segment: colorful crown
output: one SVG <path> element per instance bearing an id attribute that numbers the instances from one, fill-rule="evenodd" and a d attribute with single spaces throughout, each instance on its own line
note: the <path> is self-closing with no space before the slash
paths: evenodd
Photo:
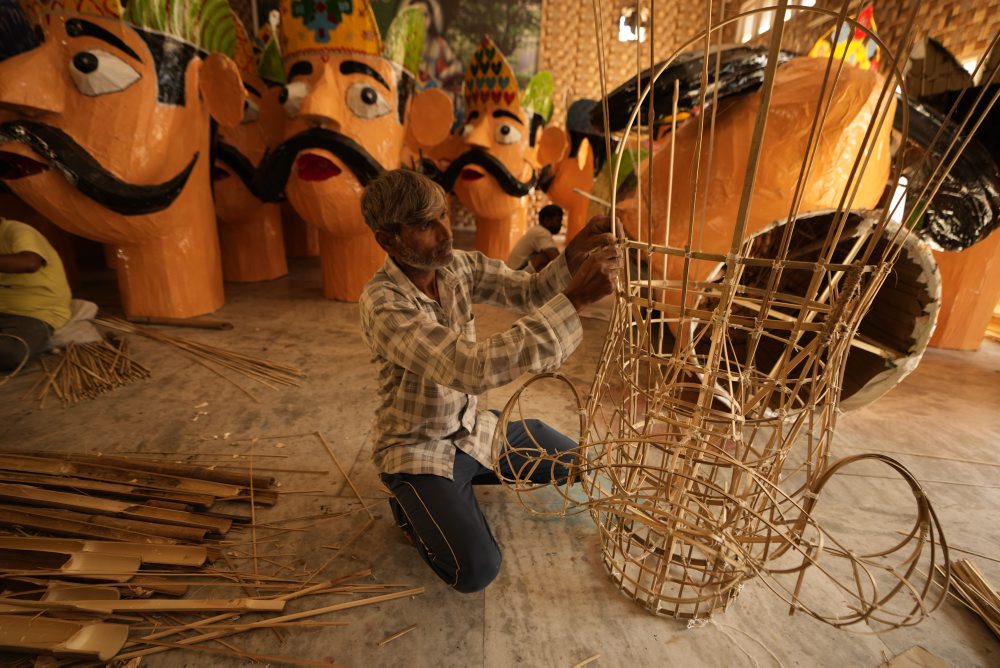
<path id="1" fill-rule="evenodd" d="M 522 107 L 541 116 L 546 124 L 550 120 L 553 112 L 554 79 L 550 71 L 541 71 L 532 76 L 521 100 Z"/>
<path id="2" fill-rule="evenodd" d="M 188 42 L 207 51 L 222 51 L 219 45 L 224 45 L 226 41 L 234 39 L 233 14 L 227 0 L 141 0 L 137 2 L 133 0 L 126 5 L 123 20 L 137 27 L 164 33 Z"/>
<path id="3" fill-rule="evenodd" d="M 218 28 L 202 45 L 204 49 L 210 52 L 218 52 L 228 56 L 233 59 L 241 73 L 257 73 L 257 64 L 252 45 L 242 20 L 232 11 L 231 21 L 219 24 Z"/>
<path id="4" fill-rule="evenodd" d="M 281 0 L 280 5 L 281 20 L 282 54 L 285 59 L 300 53 L 322 51 L 349 52 L 377 56 L 382 54 L 381 36 L 372 10 L 368 0 Z"/>
<path id="5" fill-rule="evenodd" d="M 121 18 L 124 10 L 120 0 L 20 0 L 21 9 L 32 24 L 41 24 L 44 17 L 50 14 L 63 13 L 69 13 L 116 18 Z"/>
<path id="6" fill-rule="evenodd" d="M 257 55 L 257 65 L 260 76 L 265 79 L 279 83 L 286 83 L 279 38 L 276 26 L 266 23 L 257 32 L 257 44 L 259 51 Z"/>
<path id="7" fill-rule="evenodd" d="M 400 64 L 406 71 L 415 76 L 420 67 L 426 36 L 426 12 L 424 6 L 411 6 L 399 12 L 392 21 L 387 31 L 383 53 L 386 58 L 393 62 Z"/>
<path id="8" fill-rule="evenodd" d="M 516 108 L 520 106 L 518 84 L 513 72 L 503 55 L 488 36 L 484 36 L 479 48 L 473 55 L 464 77 L 464 94 L 467 111 L 479 111 L 488 106 L 497 107 Z"/>

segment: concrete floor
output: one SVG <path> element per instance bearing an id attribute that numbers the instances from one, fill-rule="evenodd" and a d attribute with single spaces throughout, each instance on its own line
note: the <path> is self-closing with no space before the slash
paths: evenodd
<path id="1" fill-rule="evenodd" d="M 974 616 L 950 600 L 919 626 L 878 636 L 855 635 L 836 630 L 801 614 L 789 616 L 787 606 L 759 582 L 751 581 L 728 611 L 700 628 L 647 614 L 616 591 L 601 563 L 598 536 L 589 514 L 562 519 L 535 519 L 503 489 L 480 489 L 480 501 L 506 556 L 501 575 L 485 593 L 458 595 L 436 579 L 391 524 L 382 488 L 369 458 L 376 380 L 359 333 L 357 305 L 322 300 L 315 260 L 293 261 L 290 277 L 255 285 L 226 285 L 227 305 L 214 316 L 236 324 L 232 331 L 164 330 L 174 334 L 301 366 L 309 374 L 300 387 L 276 391 L 253 386 L 257 402 L 184 356 L 151 341 L 133 337 L 133 357 L 150 368 L 154 377 L 69 409 L 20 399 L 39 376 L 31 371 L 0 388 L 0 443 L 8 448 L 119 453 L 182 453 L 194 462 L 247 464 L 252 454 L 254 467 L 296 469 L 304 473 L 275 473 L 286 493 L 274 508 L 259 512 L 258 523 L 359 508 L 356 497 L 312 432 L 323 432 L 378 521 L 323 574 L 332 578 L 372 567 L 376 582 L 426 587 L 423 595 L 339 614 L 349 627 L 288 631 L 283 642 L 267 630 L 241 636 L 232 642 L 248 651 L 329 660 L 353 666 L 571 666 L 599 654 L 590 666 L 845 666 L 876 666 L 917 644 L 955 666 L 1000 666 L 1000 641 Z M 952 546 L 983 555 L 974 560 L 994 585 L 1000 584 L 1000 454 L 1000 345 L 986 342 L 978 353 L 930 351 L 912 376 L 877 403 L 840 419 L 836 455 L 868 451 L 890 452 L 923 480 Z M 357 513 L 336 519 L 287 523 L 310 530 L 279 534 L 261 530 L 261 552 L 295 568 L 316 568 L 364 522 Z M 592 374 L 606 324 L 598 319 L 585 319 L 586 342 L 562 370 L 585 392 Z M 837 489 L 843 511 L 879 509 L 884 480 L 863 475 L 842 478 Z M 146 660 L 152 666 L 247 665 L 235 659 L 177 651 Z M 566 397 L 537 397 L 538 416 L 566 429 L 573 424 Z M 505 327 L 514 318 L 494 308 L 477 311 L 480 335 Z M 489 392 L 484 404 L 500 408 L 519 383 Z M 81 292 L 108 302 L 109 286 L 88 284 Z M 291 610 L 330 604 L 338 599 L 319 597 L 296 603 Z M 416 630 L 380 647 L 378 641 L 415 623 Z M 875 512 L 868 527 L 853 523 L 853 530 L 879 531 Z"/>

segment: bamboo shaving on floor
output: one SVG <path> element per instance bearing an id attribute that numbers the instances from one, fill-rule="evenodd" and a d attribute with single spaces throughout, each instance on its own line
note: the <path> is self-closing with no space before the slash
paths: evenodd
<path id="1" fill-rule="evenodd" d="M 128 340 L 108 335 L 101 341 L 81 344 L 70 343 L 48 358 L 43 357 L 39 361 L 44 371 L 44 375 L 29 392 L 44 406 L 44 400 L 53 393 L 65 407 L 87 399 L 92 399 L 112 390 L 149 377 L 150 373 L 146 367 L 131 358 Z"/>
<path id="2" fill-rule="evenodd" d="M 188 354 L 197 362 L 235 386 L 252 399 L 257 400 L 254 395 L 227 375 L 221 370 L 227 370 L 259 383 L 271 389 L 279 390 L 278 385 L 299 387 L 298 379 L 304 378 L 306 374 L 300 368 L 194 341 L 138 326 L 127 321 L 116 318 L 95 319 L 95 323 L 104 327 L 127 333 L 136 334 L 174 347 Z"/>

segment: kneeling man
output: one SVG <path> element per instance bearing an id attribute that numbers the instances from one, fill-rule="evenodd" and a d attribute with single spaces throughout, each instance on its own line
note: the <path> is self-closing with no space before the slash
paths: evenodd
<path id="1" fill-rule="evenodd" d="M 486 587 L 498 574 L 502 556 L 470 486 L 499 482 L 492 469 L 491 442 L 499 420 L 495 413 L 477 410 L 477 395 L 510 382 L 524 373 L 557 369 L 581 343 L 583 333 L 578 311 L 611 292 L 620 259 L 609 219 L 594 218 L 561 255 L 537 274 L 512 270 L 504 262 L 478 253 L 453 250 L 446 195 L 435 182 L 413 171 L 387 171 L 366 186 L 361 205 L 364 219 L 389 257 L 364 289 L 360 302 L 363 336 L 377 366 L 381 403 L 377 411 L 374 460 L 392 496 L 389 502 L 396 521 L 436 574 L 459 592 L 476 592 Z M 506 436 L 513 447 L 532 446 L 532 439 L 553 455 L 576 447 L 574 441 L 537 420 L 511 423 Z M 475 302 L 507 307 L 527 314 L 509 329 L 478 342 L 471 308 Z M 542 483 L 567 479 L 574 455 L 566 453 L 566 467 L 538 467 L 532 481 Z"/>

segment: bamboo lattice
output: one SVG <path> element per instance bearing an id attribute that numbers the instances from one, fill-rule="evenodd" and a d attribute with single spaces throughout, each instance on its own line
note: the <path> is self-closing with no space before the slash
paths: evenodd
<path id="1" fill-rule="evenodd" d="M 648 206 L 641 192 L 691 190 L 690 202 L 707 201 L 717 118 L 717 88 L 706 85 L 713 62 L 710 49 L 721 47 L 723 28 L 741 17 L 714 22 L 712 3 L 706 3 L 704 31 L 655 68 L 653 82 L 685 49 L 703 50 L 701 89 L 694 164 L 674 164 L 676 122 L 671 129 L 667 167 L 653 172 L 654 159 L 638 165 L 635 225 L 619 242 L 627 261 L 619 279 L 607 337 L 586 401 L 569 385 L 580 408 L 580 444 L 576 451 L 579 489 L 566 482 L 553 506 L 551 495 L 534 495 L 529 474 L 555 463 L 540 447 L 520 451 L 531 460 L 506 481 L 530 512 L 554 514 L 589 511 L 600 532 L 603 562 L 619 590 L 652 613 L 679 618 L 704 618 L 726 609 L 749 579 L 758 577 L 792 607 L 836 626 L 862 632 L 878 632 L 919 622 L 945 598 L 948 588 L 931 581 L 937 565 L 948 573 L 948 548 L 930 501 L 915 478 L 897 461 L 875 453 L 834 460 L 831 454 L 846 360 L 862 321 L 913 232 L 893 219 L 898 201 L 876 210 L 861 210 L 854 201 L 879 142 L 886 142 L 896 103 L 903 106 L 905 139 L 907 96 L 901 73 L 918 28 L 913 24 L 921 3 L 913 2 L 899 44 L 887 45 L 851 18 L 859 3 L 844 2 L 832 10 L 777 3 L 762 10 L 771 20 L 769 54 L 738 199 L 727 239 L 709 238 L 695 205 L 683 221 Z M 838 87 L 847 76 L 842 58 L 828 57 L 818 98 L 801 122 L 809 138 L 784 217 L 762 229 L 751 224 L 755 182 L 768 163 L 762 149 L 787 9 L 823 14 L 871 35 L 881 46 L 880 73 L 862 144 L 845 157 L 849 171 L 829 211 L 800 210 L 809 177 L 830 168 L 816 159 Z M 857 546 L 838 539 L 820 523 L 821 494 L 835 473 L 848 466 L 886 466 L 897 474 L 914 506 L 886 512 L 894 519 L 906 511 L 901 540 Z M 925 180 L 906 194 L 918 209 L 931 199 L 980 120 L 953 117 L 960 130 L 925 155 Z M 650 86 L 643 85 L 628 127 L 619 137 L 615 172 L 630 144 L 654 146 L 649 130 L 636 122 L 641 108 L 653 109 Z M 506 421 L 527 417 L 521 393 L 547 375 L 531 380 L 507 403 L 493 448 L 498 459 L 512 449 L 504 439 Z M 891 185 L 902 172 L 901 154 L 894 159 Z M 604 15 L 599 0 L 594 0 L 595 17 Z M 603 56 L 603 40 L 598 29 L 598 58 Z M 988 62 L 997 38 L 979 63 Z"/>

